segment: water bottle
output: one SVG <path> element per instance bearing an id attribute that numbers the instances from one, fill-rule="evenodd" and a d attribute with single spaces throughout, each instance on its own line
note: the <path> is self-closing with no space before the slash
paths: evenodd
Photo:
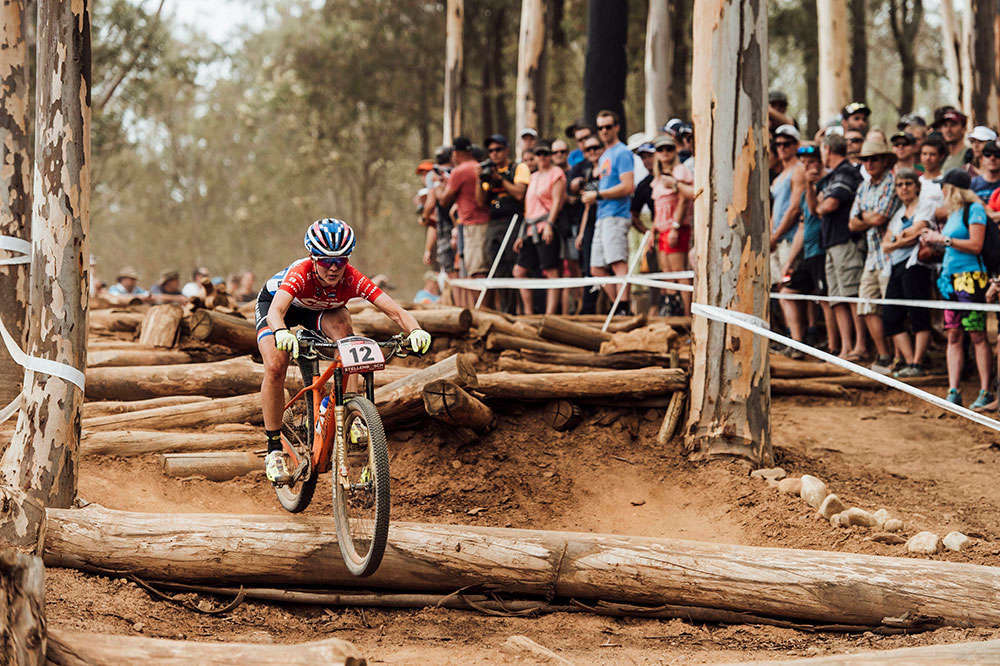
<path id="1" fill-rule="evenodd" d="M 325 396 L 322 400 L 319 407 L 319 412 L 315 420 L 315 432 L 317 437 L 322 437 L 322 433 L 324 416 L 329 406 L 330 402 L 329 396 Z"/>

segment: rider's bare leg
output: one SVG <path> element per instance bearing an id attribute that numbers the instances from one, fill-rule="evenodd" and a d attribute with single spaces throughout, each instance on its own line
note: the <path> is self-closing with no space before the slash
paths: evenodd
<path id="1" fill-rule="evenodd" d="M 320 327 L 324 335 L 333 340 L 354 335 L 350 312 L 345 306 L 337 309 L 324 311 L 320 317 Z M 361 389 L 361 376 L 356 374 L 347 375 L 344 387 L 346 393 L 359 393 Z"/>
<path id="2" fill-rule="evenodd" d="M 258 342 L 263 361 L 265 371 L 261 387 L 262 407 L 265 429 L 271 431 L 280 430 L 284 403 L 284 390 L 285 378 L 289 361 L 289 353 L 276 349 L 273 335 L 268 335 Z"/>

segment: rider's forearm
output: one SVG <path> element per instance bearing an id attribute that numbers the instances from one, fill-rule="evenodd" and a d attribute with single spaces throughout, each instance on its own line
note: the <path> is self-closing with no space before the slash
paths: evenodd
<path id="1" fill-rule="evenodd" d="M 412 315 L 401 307 L 387 294 L 383 293 L 375 300 L 374 305 L 387 316 L 395 322 L 402 330 L 408 334 L 414 330 L 419 329 L 420 325 Z"/>
<path id="2" fill-rule="evenodd" d="M 287 327 L 284 321 L 284 317 L 291 302 L 291 296 L 286 292 L 279 290 L 272 301 L 266 317 L 267 323 L 273 332 Z"/>

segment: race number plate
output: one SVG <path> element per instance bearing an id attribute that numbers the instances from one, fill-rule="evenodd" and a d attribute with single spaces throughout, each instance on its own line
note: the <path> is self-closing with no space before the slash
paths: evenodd
<path id="1" fill-rule="evenodd" d="M 352 336 L 340 339 L 337 343 L 344 371 L 348 373 L 361 373 L 380 370 L 385 367 L 385 360 L 381 350 L 376 341 L 362 336 Z"/>

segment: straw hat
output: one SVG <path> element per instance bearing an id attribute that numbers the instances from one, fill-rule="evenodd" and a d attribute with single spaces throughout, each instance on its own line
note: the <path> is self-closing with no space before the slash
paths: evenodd
<path id="1" fill-rule="evenodd" d="M 138 280 L 139 278 L 138 272 L 134 268 L 130 266 L 125 267 L 121 268 L 116 278 L 116 279 L 127 278 Z"/>
<path id="2" fill-rule="evenodd" d="M 895 160 L 895 155 L 889 145 L 879 136 L 874 136 L 867 139 L 863 142 L 859 157 L 862 158 L 882 156 L 886 156 Z"/>

